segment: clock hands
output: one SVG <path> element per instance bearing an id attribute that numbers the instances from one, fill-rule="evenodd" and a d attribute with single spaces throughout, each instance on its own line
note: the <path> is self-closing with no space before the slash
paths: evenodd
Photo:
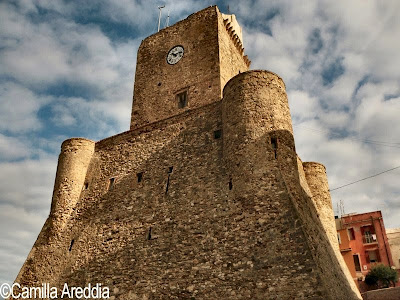
<path id="1" fill-rule="evenodd" d="M 176 46 L 170 50 L 167 56 L 167 62 L 170 64 L 176 64 L 184 55 L 184 50 L 182 46 Z"/>

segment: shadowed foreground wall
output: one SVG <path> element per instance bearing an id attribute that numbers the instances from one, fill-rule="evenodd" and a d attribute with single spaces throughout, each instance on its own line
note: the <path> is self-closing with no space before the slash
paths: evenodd
<path id="1" fill-rule="evenodd" d="M 235 55 L 232 59 L 219 59 L 210 69 L 220 73 L 216 88 L 211 86 L 212 99 L 203 99 L 198 95 L 188 99 L 201 99 L 188 108 L 177 110 L 170 102 L 159 117 L 143 106 L 145 97 L 132 106 L 137 113 L 143 108 L 144 118 L 132 122 L 131 130 L 95 143 L 84 139 L 71 139 L 62 145 L 50 215 L 16 281 L 24 285 L 39 286 L 45 282 L 60 289 L 66 281 L 71 287 L 98 283 L 110 287 L 112 297 L 122 299 L 361 299 L 353 281 L 348 279 L 330 241 L 325 207 L 318 207 L 318 192 L 327 192 L 326 177 L 305 172 L 296 153 L 285 86 L 280 77 L 269 71 L 249 71 L 234 76 L 239 68 L 245 68 L 248 62 L 243 55 L 240 43 L 214 6 L 190 17 L 203 27 L 201 15 L 219 32 L 219 44 L 233 43 L 217 48 L 216 55 Z M 161 33 L 151 38 L 158 42 L 166 37 Z M 220 98 L 219 82 L 223 85 L 230 77 Z M 228 31 L 220 32 L 225 24 Z M 184 21 L 174 26 L 185 26 Z M 156 97 L 148 103 L 154 105 Z M 206 67 L 211 62 L 206 58 Z"/>

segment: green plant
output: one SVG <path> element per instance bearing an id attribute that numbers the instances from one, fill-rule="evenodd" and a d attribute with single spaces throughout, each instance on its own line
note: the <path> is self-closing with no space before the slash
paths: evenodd
<path id="1" fill-rule="evenodd" d="M 398 275 L 397 271 L 393 269 L 388 266 L 382 264 L 378 264 L 378 265 L 373 266 L 365 278 L 365 283 L 370 286 L 376 286 L 377 288 L 388 287 L 392 284 L 395 285 L 398 280 Z"/>

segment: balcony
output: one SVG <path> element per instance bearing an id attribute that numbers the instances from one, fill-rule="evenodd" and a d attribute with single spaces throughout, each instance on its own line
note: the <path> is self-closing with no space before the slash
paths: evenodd
<path id="1" fill-rule="evenodd" d="M 364 234 L 363 237 L 363 244 L 368 244 L 377 243 L 377 241 L 376 234 Z"/>

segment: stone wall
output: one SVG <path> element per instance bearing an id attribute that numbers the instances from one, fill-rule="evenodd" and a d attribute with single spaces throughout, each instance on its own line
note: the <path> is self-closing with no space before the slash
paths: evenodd
<path id="1" fill-rule="evenodd" d="M 307 297 L 322 299 L 345 299 L 336 296 L 346 295 L 348 299 L 357 299 L 340 281 L 341 271 L 334 267 L 327 271 L 320 264 L 335 264 L 335 258 L 318 258 L 322 251 L 329 253 L 328 240 L 318 223 L 316 214 L 312 220 L 296 207 L 293 198 L 297 196 L 286 182 L 298 171 L 286 94 L 281 79 L 273 73 L 262 71 L 242 73 L 228 83 L 222 103 L 218 102 L 97 142 L 85 179 L 78 182 L 84 188 L 62 231 L 57 233 L 43 230 L 18 282 L 25 284 L 47 282 L 60 288 L 65 281 L 71 285 L 85 285 L 89 283 L 100 283 L 111 288 L 112 295 L 120 299 L 144 298 L 153 299 L 243 299 L 289 299 Z M 311 243 L 307 236 L 311 232 L 321 244 Z M 300 198 L 295 201 L 306 201 L 309 211 L 311 199 Z M 332 277 L 336 279 L 331 287 L 325 284 Z M 277 139 L 277 150 L 271 143 L 272 138 Z M 110 190 L 110 179 L 115 183 Z M 216 133 L 222 129 L 222 136 Z M 52 214 L 47 223 L 53 220 Z"/>
<path id="2" fill-rule="evenodd" d="M 325 293 L 319 272 L 315 272 L 316 268 L 296 211 L 290 199 L 289 192 L 284 183 L 278 159 L 285 152 L 289 152 L 295 156 L 289 109 L 283 82 L 277 75 L 266 71 L 250 71 L 236 76 L 224 87 L 224 93 L 222 115 L 224 134 L 224 145 L 223 152 L 227 170 L 232 182 L 232 190 L 229 196 L 229 201 L 242 205 L 245 214 L 244 223 L 249 225 L 251 229 L 255 225 L 256 232 L 249 231 L 255 235 L 254 242 L 247 246 L 247 251 L 254 259 L 259 274 L 253 277 L 262 279 L 269 291 L 257 290 L 257 300 L 274 295 L 279 299 L 312 298 L 321 298 Z M 275 146 L 271 143 L 275 139 Z"/>
<path id="3" fill-rule="evenodd" d="M 302 188 L 301 177 L 298 167 L 298 160 L 295 150 L 289 109 L 283 83 L 277 75 L 266 71 L 250 71 L 235 77 L 225 86 L 223 103 L 227 102 L 222 111 L 225 136 L 224 143 L 224 157 L 230 142 L 235 147 L 227 163 L 227 171 L 233 173 L 232 178 L 234 186 L 238 186 L 238 197 L 254 197 L 254 193 L 262 195 L 263 191 L 270 197 L 275 197 L 283 193 L 287 199 L 283 205 L 290 214 L 287 218 L 293 220 L 294 224 L 280 224 L 287 227 L 286 231 L 292 239 L 291 243 L 296 248 L 303 251 L 302 256 L 305 261 L 309 261 L 312 270 L 310 275 L 316 276 L 314 284 L 322 288 L 313 292 L 317 293 L 321 292 L 325 299 L 359 299 L 360 295 L 351 277 L 347 277 L 348 270 L 343 270 L 344 262 L 340 263 L 324 229 L 313 201 Z M 265 177 L 268 185 L 260 187 L 258 181 Z M 273 178 L 277 178 L 284 186 L 277 187 Z M 274 148 L 270 141 L 274 138 L 277 144 Z M 230 130 L 234 139 L 226 136 Z M 290 233 L 298 228 L 303 232 Z M 273 219 L 279 218 L 279 214 L 273 214 Z M 266 224 L 274 224 L 272 220 L 267 220 Z M 305 293 L 310 292 L 309 288 L 305 289 Z M 237 101 L 228 101 L 232 97 Z M 279 206 L 278 211 L 285 210 Z M 235 179 L 240 183 L 235 185 Z M 286 258 L 289 266 L 290 259 Z M 278 201 L 273 204 L 278 205 Z M 292 250 L 294 256 L 296 252 Z"/>
<path id="4" fill-rule="evenodd" d="M 395 287 L 397 288 L 389 288 L 371 291 L 366 292 L 362 294 L 363 299 L 366 300 L 400 300 L 400 287 Z"/>
<path id="5" fill-rule="evenodd" d="M 358 294 L 358 289 L 356 284 L 354 283 L 352 275 L 348 268 L 344 258 L 340 250 L 338 240 L 338 235 L 336 227 L 329 188 L 328 180 L 325 166 L 316 162 L 304 162 L 302 167 L 304 171 L 308 186 L 312 194 L 311 199 L 315 207 L 317 215 L 326 233 L 338 263 L 343 272 L 344 276 L 343 279 L 348 281 L 351 289 Z"/>

